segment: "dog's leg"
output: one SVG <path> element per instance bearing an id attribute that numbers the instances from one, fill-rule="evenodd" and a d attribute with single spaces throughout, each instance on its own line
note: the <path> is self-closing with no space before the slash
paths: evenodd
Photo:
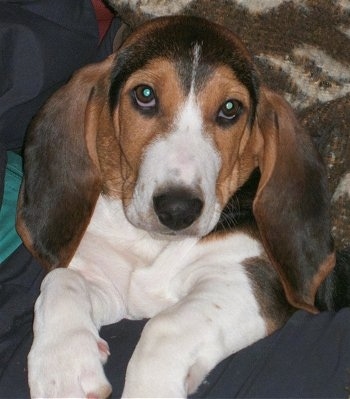
<path id="1" fill-rule="evenodd" d="M 233 353 L 266 336 L 268 330 L 262 317 L 249 280 L 241 264 L 219 267 L 198 268 L 190 277 L 183 281 L 185 285 L 189 278 L 196 283 L 186 296 L 178 303 L 151 319 L 146 326 L 128 366 L 123 397 L 185 397 L 190 393 L 194 392 L 210 370 L 224 358 Z M 198 279 L 199 268 L 203 270 L 200 278 Z"/>
<path id="2" fill-rule="evenodd" d="M 103 366 L 107 359 L 109 354 L 108 344 L 99 337 L 98 329 L 103 324 L 123 318 L 125 311 L 120 297 L 106 281 L 99 279 L 95 282 L 88 281 L 81 273 L 70 269 L 56 269 L 48 274 L 42 284 L 41 293 L 35 305 L 34 340 L 28 359 L 28 369 L 31 397 L 55 397 L 104 398 L 108 397 L 111 391 L 111 386 L 104 375 Z"/>

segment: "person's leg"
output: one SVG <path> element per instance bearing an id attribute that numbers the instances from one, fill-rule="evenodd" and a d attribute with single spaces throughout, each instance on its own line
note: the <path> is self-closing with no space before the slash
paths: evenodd
<path id="1" fill-rule="evenodd" d="M 348 398 L 350 393 L 350 308 L 345 308 L 337 313 L 329 312 L 324 312 L 317 315 L 312 315 L 302 311 L 295 313 L 283 328 L 271 336 L 264 339 L 230 357 L 217 366 L 193 397 L 204 398 L 235 398 Z"/>
<path id="2" fill-rule="evenodd" d="M 302 311 L 295 313 L 283 328 L 274 334 L 231 356 L 219 364 L 209 375 L 192 398 L 348 398 L 350 393 L 350 308 L 345 308 L 337 313 L 325 312 L 315 316 Z M 145 322 L 137 322 L 124 320 L 120 324 L 102 327 L 101 336 L 109 343 L 111 355 L 105 367 L 107 377 L 113 385 L 113 398 L 120 397 L 123 387 L 126 368 L 129 359 L 138 340 Z"/>

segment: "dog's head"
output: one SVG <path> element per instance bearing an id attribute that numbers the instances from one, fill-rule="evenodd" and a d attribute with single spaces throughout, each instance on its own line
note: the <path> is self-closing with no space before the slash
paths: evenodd
<path id="1" fill-rule="evenodd" d="M 153 233 L 182 236 L 187 235 L 203 236 L 209 233 L 216 225 L 222 209 L 230 196 L 251 171 L 250 167 L 239 165 L 249 138 L 258 98 L 258 85 L 255 71 L 246 50 L 232 34 L 215 25 L 209 25 L 205 20 L 190 18 L 168 18 L 149 23 L 127 41 L 117 57 L 113 70 L 109 99 L 120 146 L 123 183 L 122 194 L 126 216 L 132 224 Z"/>
<path id="2" fill-rule="evenodd" d="M 288 298 L 294 305 L 312 310 L 316 290 L 334 263 L 329 224 L 325 170 L 309 138 L 298 125 L 289 106 L 279 96 L 260 85 L 258 75 L 248 53 L 236 36 L 223 27 L 195 17 L 167 17 L 154 20 L 142 26 L 128 38 L 116 54 L 102 63 L 84 68 L 50 99 L 33 122 L 27 140 L 25 154 L 25 176 L 19 204 L 18 225 L 25 243 L 47 267 L 67 266 L 88 224 L 98 197 L 101 193 L 122 200 L 126 218 L 134 225 L 164 239 L 192 235 L 202 237 L 210 233 L 217 223 L 224 207 L 235 192 L 247 179 L 255 168 L 260 167 L 261 177 L 253 208 L 265 248 L 281 277 Z"/>

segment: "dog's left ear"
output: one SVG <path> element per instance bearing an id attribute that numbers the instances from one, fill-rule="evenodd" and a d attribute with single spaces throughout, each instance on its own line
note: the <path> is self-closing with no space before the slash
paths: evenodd
<path id="1" fill-rule="evenodd" d="M 262 238 L 263 243 L 269 257 L 279 274 L 289 302 L 296 307 L 316 312 L 314 302 L 317 289 L 334 266 L 335 258 L 332 238 L 330 232 L 330 221 L 326 171 L 320 156 L 314 146 L 311 139 L 298 123 L 290 106 L 278 95 L 262 87 L 253 134 L 256 139 L 258 161 L 261 172 L 261 178 L 253 206 L 254 213 Z"/>

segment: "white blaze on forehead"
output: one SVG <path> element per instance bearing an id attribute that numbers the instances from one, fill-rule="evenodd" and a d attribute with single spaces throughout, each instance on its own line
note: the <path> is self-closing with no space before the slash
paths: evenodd
<path id="1" fill-rule="evenodd" d="M 193 47 L 193 56 L 192 71 L 191 86 L 191 90 L 193 90 L 195 83 L 196 76 L 199 63 L 201 54 L 201 45 L 200 47 L 199 43 L 195 43 Z"/>

